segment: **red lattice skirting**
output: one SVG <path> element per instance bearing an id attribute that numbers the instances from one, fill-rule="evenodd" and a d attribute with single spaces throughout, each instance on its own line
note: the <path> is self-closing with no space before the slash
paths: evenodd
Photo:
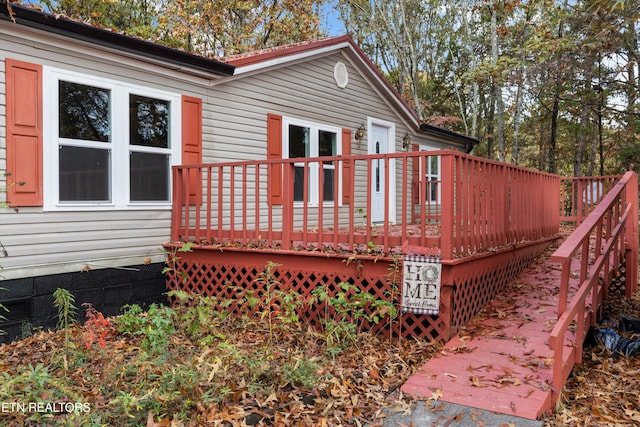
<path id="1" fill-rule="evenodd" d="M 311 299 L 311 292 L 318 286 L 325 285 L 330 296 L 339 291 L 339 284 L 344 281 L 350 283 L 381 300 L 393 301 L 398 310 L 400 305 L 398 295 L 402 286 L 402 263 L 401 259 L 395 287 L 390 278 L 394 258 L 380 258 L 364 257 L 348 262 L 346 257 L 322 253 L 302 252 L 288 253 L 269 251 L 213 248 L 204 246 L 194 248 L 192 252 L 178 252 L 176 260 L 170 262 L 171 271 L 167 277 L 168 290 L 179 289 L 191 293 L 218 297 L 220 301 L 238 298 L 238 288 L 253 290 L 259 297 L 264 297 L 263 285 L 258 279 L 270 262 L 281 265 L 273 271 L 273 278 L 281 290 L 295 290 L 303 301 Z M 446 341 L 463 325 L 498 293 L 549 244 L 549 240 L 536 243 L 457 261 L 452 265 L 443 265 L 440 312 L 438 316 L 399 313 L 393 323 L 383 322 L 377 325 L 369 325 L 373 331 L 388 335 Z M 304 322 L 315 324 L 325 315 L 321 306 L 304 304 L 298 316 Z M 176 250 L 176 245 L 164 245 L 167 250 Z"/>
<path id="2" fill-rule="evenodd" d="M 452 265 L 449 270 L 443 268 L 443 280 L 452 285 L 452 307 L 450 335 L 456 334 L 479 310 L 489 304 L 491 300 L 504 290 L 510 281 L 514 279 L 558 237 L 552 237 L 517 245 L 507 249 L 502 249 L 494 253 L 480 255 L 464 259 L 463 263 Z M 445 272 L 450 274 L 445 278 Z"/>

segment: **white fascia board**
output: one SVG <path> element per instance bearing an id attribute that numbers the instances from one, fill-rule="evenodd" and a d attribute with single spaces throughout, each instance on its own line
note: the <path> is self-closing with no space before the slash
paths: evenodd
<path id="1" fill-rule="evenodd" d="M 234 76 L 279 66 L 284 64 L 297 62 L 310 58 L 308 57 L 323 56 L 347 47 L 351 48 L 349 42 L 343 42 L 338 44 L 324 47 L 319 49 L 311 49 L 307 51 L 303 51 L 295 54 L 276 57 L 272 59 L 251 64 L 244 66 L 237 66 L 234 73 Z"/>

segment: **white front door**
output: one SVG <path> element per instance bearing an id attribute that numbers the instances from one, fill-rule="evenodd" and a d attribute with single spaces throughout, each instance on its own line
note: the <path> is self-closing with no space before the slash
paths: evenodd
<path id="1" fill-rule="evenodd" d="M 371 183 L 372 187 L 371 214 L 371 223 L 377 223 L 384 222 L 385 216 L 385 210 L 388 204 L 385 198 L 385 166 L 384 159 L 376 159 L 372 161 L 371 170 Z M 388 152 L 389 136 L 389 128 L 381 126 L 376 124 L 372 124 L 370 134 L 368 150 L 369 154 L 384 154 Z"/>

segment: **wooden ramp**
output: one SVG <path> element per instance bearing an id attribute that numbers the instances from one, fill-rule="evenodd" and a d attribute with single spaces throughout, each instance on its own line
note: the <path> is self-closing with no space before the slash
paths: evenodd
<path id="1" fill-rule="evenodd" d="M 440 353 L 429 361 L 403 385 L 402 391 L 417 398 L 438 400 L 530 419 L 537 419 L 544 413 L 552 410 L 555 404 L 552 400 L 553 352 L 548 348 L 549 335 L 557 320 L 557 298 L 561 267 L 548 261 L 553 247 L 511 282 L 505 292 L 493 300 L 491 304 L 474 317 L 462 331 L 445 345 Z M 564 360 L 565 366 L 573 366 L 575 348 L 569 336 L 565 341 Z"/>

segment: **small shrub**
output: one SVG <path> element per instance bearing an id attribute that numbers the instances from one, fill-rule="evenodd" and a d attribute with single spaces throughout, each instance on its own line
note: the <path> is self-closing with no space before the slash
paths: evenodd
<path id="1" fill-rule="evenodd" d="M 183 283 L 186 283 L 188 279 L 185 272 L 177 268 L 177 265 L 181 258 L 178 254 L 183 253 L 192 252 L 192 247 L 196 245 L 191 242 L 184 242 L 180 248 L 175 248 L 169 251 L 162 249 L 162 251 L 167 255 L 166 266 L 162 269 L 162 274 L 175 273 L 174 282 L 177 288 L 179 287 L 179 283 L 178 279 L 181 278 Z"/>
<path id="2" fill-rule="evenodd" d="M 106 348 L 106 343 L 105 338 L 107 338 L 109 334 L 109 328 L 111 324 L 109 320 L 105 318 L 103 314 L 97 310 L 89 303 L 84 303 L 82 304 L 86 309 L 85 315 L 86 319 L 83 329 L 83 342 L 87 350 L 90 349 L 96 340 L 101 348 Z"/>
<path id="3" fill-rule="evenodd" d="M 141 347 L 155 354 L 159 354 L 163 352 L 168 344 L 168 340 L 175 331 L 173 319 L 176 313 L 172 308 L 161 305 L 153 304 L 148 308 L 146 314 L 137 303 L 132 305 L 127 305 L 123 307 L 123 314 L 116 319 L 116 324 L 120 332 L 129 334 L 135 336 L 142 336 Z"/>
<path id="4" fill-rule="evenodd" d="M 285 363 L 282 368 L 283 375 L 286 382 L 298 387 L 301 386 L 308 387 L 312 387 L 316 385 L 319 377 L 318 374 L 319 366 L 312 360 L 301 358 L 297 358 L 294 363 Z"/>
<path id="5" fill-rule="evenodd" d="M 63 363 L 65 372 L 68 370 L 68 357 L 71 344 L 70 339 L 70 326 L 74 323 L 77 310 L 75 306 L 75 297 L 67 290 L 63 288 L 59 288 L 53 293 L 54 301 L 54 305 L 58 311 L 58 322 L 57 327 L 64 330 L 64 344 L 65 350 L 63 356 Z"/>
<path id="6" fill-rule="evenodd" d="M 137 304 L 129 305 L 128 304 L 122 307 L 122 315 L 116 318 L 116 324 L 120 333 L 135 335 L 139 334 L 142 327 L 145 322 L 141 315 L 143 313 L 143 309 Z"/>
<path id="7" fill-rule="evenodd" d="M 190 338 L 204 344 L 212 339 L 212 335 L 216 337 L 221 337 L 218 326 L 228 318 L 229 313 L 218 309 L 221 305 L 217 297 L 191 294 L 181 290 L 172 290 L 166 294 L 177 302 L 174 307 L 176 314 L 175 319 L 177 327 L 185 331 Z"/>
<path id="8" fill-rule="evenodd" d="M 361 332 L 364 324 L 378 324 L 382 318 L 395 316 L 395 310 L 393 303 L 377 299 L 374 295 L 361 291 L 357 286 L 344 282 L 340 282 L 338 291 L 332 296 L 326 286 L 320 286 L 313 290 L 310 305 L 319 304 L 324 304 L 324 318 L 319 321 L 324 329 L 324 338 L 328 353 L 333 356 L 337 356 L 356 342 L 357 334 Z"/>
<path id="9" fill-rule="evenodd" d="M 257 306 L 259 315 L 262 320 L 267 319 L 268 323 L 271 343 L 273 342 L 276 325 L 292 325 L 297 326 L 299 321 L 297 311 L 304 304 L 299 294 L 294 289 L 280 290 L 282 284 L 275 278 L 274 271 L 280 264 L 268 262 L 265 268 L 259 275 L 255 282 L 260 285 L 264 296 L 262 300 L 258 298 L 249 290 L 245 291 L 246 295 L 245 298 L 249 303 L 250 306 Z"/>

